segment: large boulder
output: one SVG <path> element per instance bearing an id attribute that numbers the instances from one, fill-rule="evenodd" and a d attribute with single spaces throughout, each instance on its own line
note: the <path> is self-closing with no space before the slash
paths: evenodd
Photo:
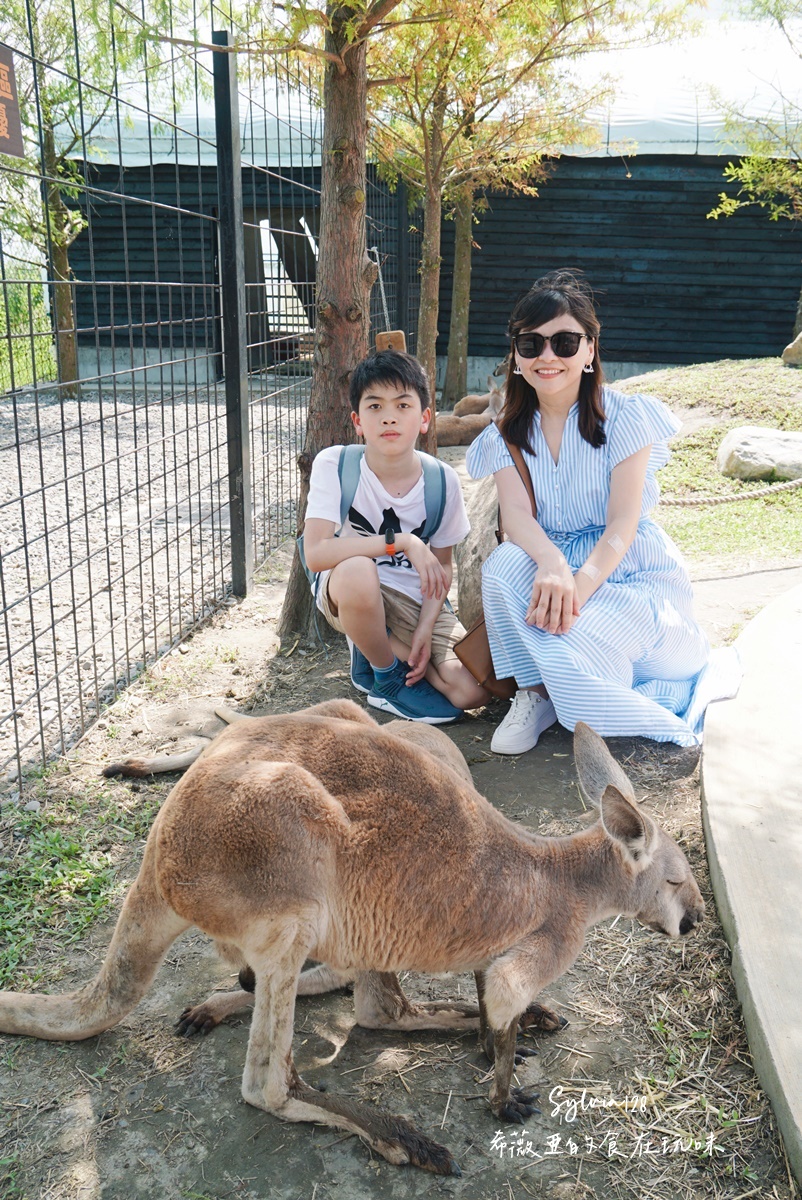
<path id="1" fill-rule="evenodd" d="M 476 484 L 467 505 L 471 529 L 467 538 L 455 548 L 458 589 L 458 616 L 463 625 L 468 629 L 482 613 L 481 592 L 481 568 L 484 561 L 498 544 L 495 535 L 498 524 L 498 504 L 495 483 L 491 475 Z"/>
<path id="2" fill-rule="evenodd" d="M 802 365 L 802 332 L 784 349 L 782 356 L 782 361 L 787 365 L 797 367 Z"/>
<path id="3" fill-rule="evenodd" d="M 769 480 L 779 479 L 788 480 L 802 478 L 802 433 L 782 431 L 767 428 L 746 426 L 731 430 L 723 440 L 717 454 L 717 467 L 723 475 L 744 480 L 764 479 Z"/>

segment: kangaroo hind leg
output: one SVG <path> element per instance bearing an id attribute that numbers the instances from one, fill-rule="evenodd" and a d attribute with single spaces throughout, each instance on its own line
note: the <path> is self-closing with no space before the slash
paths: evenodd
<path id="1" fill-rule="evenodd" d="M 280 940 L 283 946 L 278 952 L 257 954 L 249 951 L 248 956 L 256 975 L 255 1005 L 243 1080 L 243 1096 L 246 1101 L 286 1121 L 322 1123 L 360 1136 L 379 1154 L 395 1165 L 411 1163 L 438 1174 L 461 1174 L 448 1150 L 427 1138 L 404 1119 L 346 1097 L 320 1092 L 306 1084 L 297 1073 L 292 1056 L 292 1044 L 295 1000 L 298 977 L 312 942 L 302 937 L 296 925 L 293 937 L 287 928 Z"/>

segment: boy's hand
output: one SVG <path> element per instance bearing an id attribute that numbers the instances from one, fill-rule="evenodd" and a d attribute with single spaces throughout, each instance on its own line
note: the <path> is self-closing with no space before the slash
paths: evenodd
<path id="1" fill-rule="evenodd" d="M 406 675 L 406 686 L 412 686 L 423 678 L 431 656 L 431 641 L 432 631 L 418 627 L 413 635 L 410 653 L 408 657 L 409 666 L 413 669 Z"/>
<path id="2" fill-rule="evenodd" d="M 404 552 L 418 573 L 420 578 L 422 598 L 427 599 L 433 598 L 440 599 L 446 594 L 449 584 L 449 580 L 445 569 L 432 552 L 421 539 L 414 535 L 410 535 L 408 545 Z"/>

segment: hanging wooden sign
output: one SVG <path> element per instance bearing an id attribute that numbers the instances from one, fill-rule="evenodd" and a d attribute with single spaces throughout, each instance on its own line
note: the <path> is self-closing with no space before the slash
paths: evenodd
<path id="1" fill-rule="evenodd" d="M 0 153 L 20 158 L 25 157 L 17 91 L 11 49 L 4 45 L 0 45 Z"/>
<path id="2" fill-rule="evenodd" d="M 406 340 L 404 331 L 400 330 L 389 330 L 377 333 L 375 337 L 376 351 L 389 350 L 406 351 Z"/>

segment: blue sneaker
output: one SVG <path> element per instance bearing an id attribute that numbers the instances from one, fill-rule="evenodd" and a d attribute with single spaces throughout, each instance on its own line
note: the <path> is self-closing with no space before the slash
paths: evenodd
<path id="1" fill-rule="evenodd" d="M 362 693 L 368 694 L 373 686 L 374 678 L 374 672 L 368 660 L 351 640 L 346 637 L 350 653 L 350 676 L 353 687 Z"/>
<path id="2" fill-rule="evenodd" d="M 451 722 L 460 718 L 464 714 L 426 681 L 422 680 L 409 688 L 405 682 L 409 666 L 396 660 L 394 667 L 387 671 L 374 674 L 374 684 L 368 694 L 368 704 L 402 718 L 429 724 L 438 724 Z"/>

